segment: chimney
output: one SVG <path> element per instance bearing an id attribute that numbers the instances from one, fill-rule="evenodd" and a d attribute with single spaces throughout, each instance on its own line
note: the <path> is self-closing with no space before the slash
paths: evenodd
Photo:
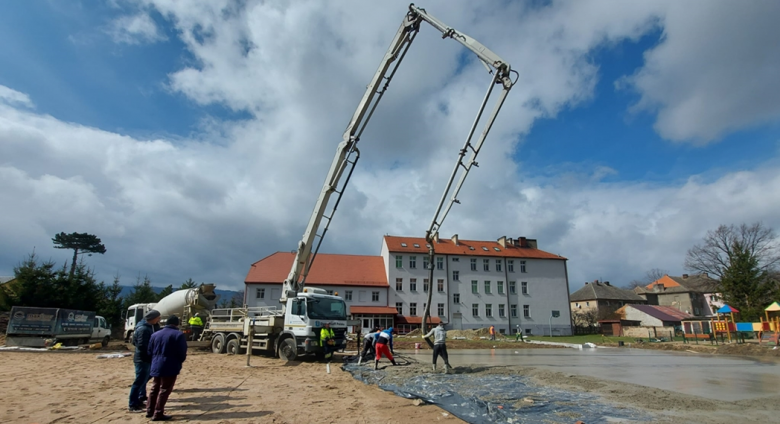
<path id="1" fill-rule="evenodd" d="M 610 282 L 607 281 L 603 283 L 605 284 L 603 285 L 610 286 Z"/>
<path id="2" fill-rule="evenodd" d="M 589 282 L 586 281 L 585 284 L 586 286 L 589 285 Z"/>
<path id="3" fill-rule="evenodd" d="M 527 247 L 535 249 L 537 249 L 537 240 L 535 239 L 527 239 Z"/>
<path id="4" fill-rule="evenodd" d="M 459 246 L 458 237 L 458 235 L 456 234 L 454 234 L 451 239 L 452 241 L 455 246 Z"/>
<path id="5" fill-rule="evenodd" d="M 506 248 L 507 240 L 506 236 L 501 236 L 497 241 L 499 245 L 500 245 L 504 248 Z"/>
<path id="6" fill-rule="evenodd" d="M 518 239 L 518 243 L 519 247 L 527 247 L 527 241 L 526 237 L 519 237 Z"/>
<path id="7" fill-rule="evenodd" d="M 683 274 L 682 277 L 684 279 L 686 279 L 690 276 L 687 274 Z"/>

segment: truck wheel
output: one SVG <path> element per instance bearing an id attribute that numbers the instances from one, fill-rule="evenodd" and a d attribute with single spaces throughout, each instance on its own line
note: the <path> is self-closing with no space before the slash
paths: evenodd
<path id="1" fill-rule="evenodd" d="M 228 341 L 226 346 L 226 350 L 228 354 L 238 355 L 240 352 L 240 348 L 239 343 L 237 339 L 232 339 Z"/>
<path id="2" fill-rule="evenodd" d="M 101 343 L 104 348 L 108 346 L 110 339 L 109 335 L 108 337 L 107 335 L 106 337 L 104 337 Z"/>
<path id="3" fill-rule="evenodd" d="M 294 361 L 297 357 L 297 347 L 294 340 L 291 338 L 287 338 L 282 341 L 279 349 L 280 357 L 281 357 L 288 361 Z"/>
<path id="4" fill-rule="evenodd" d="M 126 333 L 125 340 L 126 343 L 130 342 L 132 340 L 133 332 L 132 330 Z"/>
<path id="5" fill-rule="evenodd" d="M 211 345 L 212 349 L 212 352 L 217 354 L 221 354 L 225 353 L 225 346 L 224 337 L 222 334 L 218 334 L 213 337 Z"/>

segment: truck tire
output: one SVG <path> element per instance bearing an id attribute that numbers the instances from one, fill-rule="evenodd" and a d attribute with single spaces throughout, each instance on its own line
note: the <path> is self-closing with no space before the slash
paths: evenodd
<path id="1" fill-rule="evenodd" d="M 280 344 L 279 351 L 280 357 L 288 361 L 292 361 L 296 360 L 297 356 L 297 347 L 293 338 L 287 338 L 282 340 Z"/>
<path id="2" fill-rule="evenodd" d="M 104 337 L 101 343 L 101 344 L 103 348 L 107 347 L 110 341 L 110 337 L 109 336 L 105 336 L 107 337 Z"/>
<path id="3" fill-rule="evenodd" d="M 229 340 L 226 345 L 226 350 L 228 354 L 231 354 L 236 355 L 240 354 L 240 345 L 238 340 L 234 338 L 230 340 Z"/>
<path id="4" fill-rule="evenodd" d="M 225 354 L 225 345 L 224 336 L 221 334 L 216 334 L 212 339 L 211 345 L 213 353 L 220 354 Z"/>
<path id="5" fill-rule="evenodd" d="M 132 341 L 133 334 L 133 330 L 131 330 L 126 333 L 125 340 L 123 340 L 127 343 Z"/>

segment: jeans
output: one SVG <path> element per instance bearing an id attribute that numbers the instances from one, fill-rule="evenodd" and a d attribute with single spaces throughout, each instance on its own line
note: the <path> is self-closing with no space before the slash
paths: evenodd
<path id="1" fill-rule="evenodd" d="M 441 343 L 439 344 L 435 344 L 433 350 L 433 363 L 435 366 L 439 355 L 443 358 L 445 365 L 449 365 L 448 359 L 448 355 L 445 343 Z"/>
<path id="2" fill-rule="evenodd" d="M 139 362 L 135 362 L 135 379 L 131 387 L 128 406 L 131 408 L 140 406 L 142 402 L 141 399 L 146 397 L 146 386 L 150 378 L 151 363 Z"/>
<path id="3" fill-rule="evenodd" d="M 147 415 L 152 417 L 154 419 L 162 418 L 168 398 L 174 387 L 177 377 L 175 374 L 174 376 L 156 377 L 153 378 L 153 384 L 149 396 L 147 407 Z"/>

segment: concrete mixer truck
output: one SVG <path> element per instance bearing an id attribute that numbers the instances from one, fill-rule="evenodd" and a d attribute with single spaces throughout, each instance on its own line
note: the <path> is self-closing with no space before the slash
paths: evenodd
<path id="1" fill-rule="evenodd" d="M 186 334 L 190 333 L 188 322 L 189 318 L 199 312 L 205 323 L 211 310 L 215 307 L 218 297 L 215 292 L 215 284 L 202 284 L 196 288 L 178 290 L 165 297 L 156 303 L 135 304 L 128 307 L 125 316 L 124 338 L 127 343 L 131 338 L 136 325 L 141 320 L 147 312 L 153 309 L 159 311 L 163 319 L 159 325 L 164 325 L 166 318 L 171 315 L 179 316 L 182 324 L 180 328 Z"/>

